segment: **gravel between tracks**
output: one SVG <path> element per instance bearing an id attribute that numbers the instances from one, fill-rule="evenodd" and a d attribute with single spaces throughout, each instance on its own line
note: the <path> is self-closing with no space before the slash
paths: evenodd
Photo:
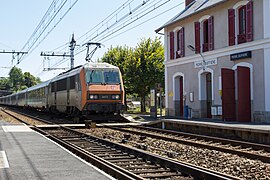
<path id="1" fill-rule="evenodd" d="M 235 155 L 212 150 L 185 145 L 178 143 L 161 140 L 148 137 L 144 140 L 140 140 L 140 136 L 136 135 L 131 135 L 131 137 L 127 143 L 127 144 L 131 146 L 136 147 L 140 144 L 148 146 L 147 150 L 153 153 L 167 157 L 168 151 L 175 155 L 174 159 L 192 164 L 198 166 L 235 176 L 244 179 L 270 179 L 270 163 L 264 163 L 258 160 L 253 160 Z M 119 131 L 106 128 L 96 128 L 92 129 L 81 129 L 80 131 L 99 137 L 105 137 L 113 141 L 120 142 L 124 138 L 124 134 L 130 134 Z"/>
<path id="2" fill-rule="evenodd" d="M 32 125 L 42 125 L 46 124 L 46 123 L 33 119 L 29 117 L 27 117 L 18 113 L 5 109 L 5 111 L 15 116 L 20 119 L 21 119 L 25 122 Z M 22 123 L 9 115 L 2 111 L 2 108 L 0 111 L 0 116 L 2 115 L 3 118 L 1 118 L 8 122 L 15 123 Z"/>
<path id="3" fill-rule="evenodd" d="M 0 119 L 1 119 L 7 122 L 14 124 L 21 124 L 21 122 L 12 117 L 4 112 L 3 111 L 4 108 L 0 107 Z"/>

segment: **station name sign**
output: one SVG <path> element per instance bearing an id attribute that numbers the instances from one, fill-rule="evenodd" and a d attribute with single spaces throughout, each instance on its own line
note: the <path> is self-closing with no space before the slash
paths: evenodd
<path id="1" fill-rule="evenodd" d="M 252 55 L 251 51 L 244 51 L 246 52 L 242 52 L 233 54 L 230 55 L 230 60 L 232 61 L 241 59 L 250 58 L 252 57 Z"/>
<path id="2" fill-rule="evenodd" d="M 201 61 L 194 62 L 194 67 L 196 68 L 200 68 L 204 66 L 207 67 L 205 66 L 217 65 L 217 59 L 213 59 L 211 60 L 206 60 L 205 62 Z"/>

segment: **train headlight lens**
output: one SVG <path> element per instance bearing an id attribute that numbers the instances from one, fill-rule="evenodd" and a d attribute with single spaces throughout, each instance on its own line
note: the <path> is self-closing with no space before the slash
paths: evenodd
<path id="1" fill-rule="evenodd" d="M 119 98 L 120 100 L 120 95 L 112 95 L 112 99 L 118 100 Z"/>
<path id="2" fill-rule="evenodd" d="M 89 99 L 94 100 L 98 99 L 98 95 L 95 95 L 91 94 L 90 96 L 89 94 Z"/>

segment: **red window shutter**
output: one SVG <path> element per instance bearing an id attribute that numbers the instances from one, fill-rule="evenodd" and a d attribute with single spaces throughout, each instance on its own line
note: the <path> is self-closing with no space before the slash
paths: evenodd
<path id="1" fill-rule="evenodd" d="M 235 45 L 235 10 L 233 9 L 228 9 L 228 31 L 229 35 L 228 33 L 229 41 L 229 46 Z"/>
<path id="2" fill-rule="evenodd" d="M 174 59 L 174 32 L 170 32 L 170 59 Z"/>
<path id="3" fill-rule="evenodd" d="M 209 50 L 213 50 L 214 48 L 214 18 L 212 15 L 208 20 L 208 48 Z"/>
<path id="4" fill-rule="evenodd" d="M 246 31 L 247 29 L 246 34 L 246 41 L 248 42 L 253 41 L 253 1 L 249 1 L 247 5 L 246 6 L 246 14 L 247 12 L 246 16 L 247 20 L 246 26 L 247 24 Z"/>
<path id="5" fill-rule="evenodd" d="M 180 31 L 180 56 L 183 57 L 185 56 L 185 45 L 184 30 L 184 26 Z"/>
<path id="6" fill-rule="evenodd" d="M 194 23 L 195 29 L 195 47 L 196 53 L 199 53 L 200 51 L 200 22 L 196 22 Z"/>

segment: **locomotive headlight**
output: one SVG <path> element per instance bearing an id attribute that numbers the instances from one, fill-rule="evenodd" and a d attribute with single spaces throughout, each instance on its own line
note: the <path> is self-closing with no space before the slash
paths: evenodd
<path id="1" fill-rule="evenodd" d="M 94 99 L 94 95 L 90 95 L 89 97 L 90 99 Z"/>
<path id="2" fill-rule="evenodd" d="M 119 98 L 120 100 L 120 95 L 116 94 L 118 95 L 112 95 L 112 99 L 118 100 Z"/>
<path id="3" fill-rule="evenodd" d="M 91 94 L 90 96 L 89 94 L 89 99 L 94 100 L 98 99 L 98 95 L 95 95 Z"/>

